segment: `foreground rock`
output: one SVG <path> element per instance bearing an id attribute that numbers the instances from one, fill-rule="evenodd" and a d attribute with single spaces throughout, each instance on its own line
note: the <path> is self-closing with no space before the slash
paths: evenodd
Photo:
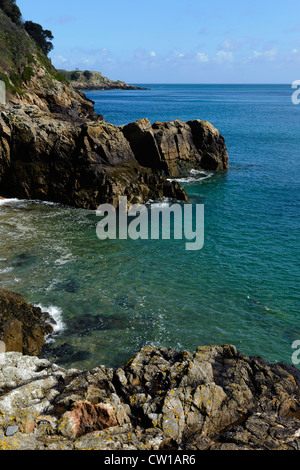
<path id="1" fill-rule="evenodd" d="M 212 125 L 203 121 L 159 123 L 153 125 L 146 119 L 121 127 L 107 123 L 100 117 L 96 120 L 76 120 L 46 112 L 35 106 L 20 105 L 7 107 L 0 114 L 0 195 L 7 197 L 48 200 L 88 209 L 96 209 L 101 203 L 111 203 L 117 206 L 119 196 L 127 196 L 129 203 L 145 203 L 151 199 L 156 200 L 165 197 L 186 201 L 187 196 L 184 190 L 177 182 L 167 180 L 173 177 L 188 176 L 190 169 L 217 170 L 226 170 L 228 166 L 228 157 L 224 139 Z"/>
<path id="2" fill-rule="evenodd" d="M 298 450 L 300 445 L 299 396 L 300 373 L 298 369 L 280 364 L 272 365 L 259 358 L 245 357 L 232 346 L 199 347 L 195 354 L 186 351 L 180 352 L 171 349 L 146 347 L 124 366 L 116 370 L 106 368 L 102 366 L 91 371 L 66 370 L 45 360 L 14 353 L 0 354 L 0 449 L 94 450 L 153 450 L 168 449 L 191 450 L 246 450 L 250 449 L 273 450 Z"/>
<path id="3" fill-rule="evenodd" d="M 0 341 L 2 341 L 2 348 L 8 351 L 16 351 L 28 355 L 39 355 L 45 344 L 45 337 L 53 332 L 53 328 L 51 324 L 53 321 L 47 313 L 43 313 L 40 308 L 32 306 L 25 301 L 21 295 L 8 291 L 0 289 Z"/>

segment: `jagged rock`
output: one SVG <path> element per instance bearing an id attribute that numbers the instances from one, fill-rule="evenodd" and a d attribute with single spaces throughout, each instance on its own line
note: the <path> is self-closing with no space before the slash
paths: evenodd
<path id="1" fill-rule="evenodd" d="M 0 289 L 0 340 L 4 343 L 6 351 L 15 351 L 23 353 L 26 355 L 39 355 L 45 343 L 45 337 L 53 332 L 53 326 L 50 324 L 54 322 L 47 313 L 42 312 L 40 308 L 32 306 L 25 301 L 23 297 L 18 294 L 8 291 Z"/>
<path id="2" fill-rule="evenodd" d="M 201 157 L 201 164 L 204 169 L 215 171 L 227 169 L 229 164 L 228 155 L 226 149 L 224 137 L 219 132 L 212 124 L 206 121 L 194 120 L 187 123 L 191 129 L 192 133 L 192 138 L 195 146 Z"/>
<path id="3" fill-rule="evenodd" d="M 127 196 L 129 204 L 144 203 L 166 197 L 186 201 L 187 195 L 183 188 L 175 181 L 169 181 L 168 178 L 189 174 L 190 169 L 226 169 L 228 165 L 228 158 L 224 140 L 213 126 L 197 121 L 189 124 L 179 121 L 152 124 L 146 119 L 120 127 L 107 123 L 100 119 L 92 121 L 74 121 L 46 112 L 35 106 L 19 105 L 9 107 L 0 113 L 0 192 L 2 196 L 32 199 L 49 200 L 87 209 L 96 209 L 101 203 L 111 203 L 118 206 L 119 196 Z"/>
<path id="4" fill-rule="evenodd" d="M 75 403 L 72 410 L 65 413 L 59 423 L 61 434 L 72 439 L 75 439 L 86 434 L 94 431 L 106 429 L 111 427 L 120 426 L 130 422 L 125 410 L 123 408 L 121 404 L 115 405 L 107 403 L 101 403 L 94 405 L 87 401 Z"/>
<path id="5" fill-rule="evenodd" d="M 130 143 L 132 149 L 140 165 L 154 169 L 161 170 L 169 177 L 173 177 L 186 176 L 188 171 L 192 169 L 215 170 L 226 170 L 228 167 L 228 156 L 223 136 L 220 135 L 218 130 L 208 122 L 197 120 L 186 123 L 179 120 L 168 122 L 157 122 L 152 125 L 148 119 L 142 119 L 136 122 L 131 123 L 123 127 L 123 133 Z"/>
<path id="6" fill-rule="evenodd" d="M 153 129 L 149 120 L 145 118 L 138 121 L 129 124 L 125 126 L 123 126 L 122 131 L 124 135 L 129 142 L 136 159 L 141 166 L 158 170 L 162 169 L 162 165 L 160 151 L 154 137 Z"/>
<path id="7" fill-rule="evenodd" d="M 145 430 L 135 429 L 130 425 L 126 425 L 110 428 L 104 431 L 91 433 L 78 439 L 74 444 L 74 450 L 101 450 L 128 451 L 151 450 L 158 451 L 164 446 L 166 441 L 162 432 L 158 429 L 153 428 Z"/>
<path id="8" fill-rule="evenodd" d="M 298 383 L 299 370 L 290 365 L 268 363 L 261 358 L 247 357 L 238 352 L 234 346 L 200 346 L 195 353 L 164 348 L 146 347 L 139 352 L 125 365 L 115 370 L 101 366 L 91 371 L 65 370 L 45 360 L 23 356 L 18 353 L 0 353 L 0 449 L 53 449 L 138 450 L 178 449 L 183 450 L 300 450 L 300 425 L 299 418 L 300 396 Z M 8 426 L 19 426 L 13 438 L 5 435 Z"/>

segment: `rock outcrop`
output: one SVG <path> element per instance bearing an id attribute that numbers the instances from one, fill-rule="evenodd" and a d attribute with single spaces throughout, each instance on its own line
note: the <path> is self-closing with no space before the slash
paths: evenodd
<path id="1" fill-rule="evenodd" d="M 66 78 L 70 83 L 74 89 L 79 90 L 146 90 L 148 88 L 131 85 L 119 80 L 115 81 L 103 76 L 101 72 L 93 71 L 67 71 L 63 69 L 59 69 L 58 72 Z"/>
<path id="2" fill-rule="evenodd" d="M 17 105 L 7 107 L 0 112 L 0 195 L 7 197 L 47 200 L 89 209 L 96 209 L 101 203 L 111 203 L 117 205 L 119 196 L 127 196 L 129 203 L 144 203 L 151 199 L 155 200 L 167 197 L 185 201 L 188 197 L 182 187 L 175 181 L 168 181 L 169 177 L 188 176 L 190 169 L 224 170 L 228 169 L 228 157 L 224 139 L 213 126 L 200 120 L 187 123 L 178 120 L 167 123 L 157 123 L 153 125 L 146 119 L 120 127 L 105 122 L 100 116 L 95 120 L 79 119 L 75 120 L 66 115 L 49 113 L 36 106 Z"/>
<path id="3" fill-rule="evenodd" d="M 281 364 L 270 364 L 260 358 L 246 357 L 237 351 L 234 346 L 200 346 L 195 353 L 162 348 L 146 347 L 139 352 L 125 365 L 115 370 L 101 366 L 91 371 L 67 370 L 45 360 L 14 353 L 0 354 L 0 450 L 6 450 L 160 450 L 165 449 L 194 450 L 300 450 L 299 393 L 300 371 L 292 366 Z"/>
<path id="4" fill-rule="evenodd" d="M 45 337 L 53 333 L 53 319 L 46 313 L 41 311 L 41 309 L 28 304 L 21 295 L 8 291 L 0 289 L 0 338 L 7 352 L 14 351 L 22 353 L 26 355 L 34 355 L 38 356 L 42 351 L 45 344 Z"/>
<path id="5" fill-rule="evenodd" d="M 130 124 L 123 127 L 123 133 L 130 143 L 132 149 L 138 162 L 143 166 L 163 171 L 169 177 L 174 177 L 187 176 L 189 170 L 193 169 L 219 171 L 228 169 L 228 156 L 224 138 L 214 126 L 205 121 L 196 120 L 187 122 L 177 120 L 170 122 L 157 122 L 152 125 L 148 119 L 144 119 Z"/>

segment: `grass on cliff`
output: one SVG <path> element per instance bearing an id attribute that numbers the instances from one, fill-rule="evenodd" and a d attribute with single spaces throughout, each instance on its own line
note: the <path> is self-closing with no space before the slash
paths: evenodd
<path id="1" fill-rule="evenodd" d="M 51 62 L 34 41 L 27 34 L 22 24 L 14 24 L 7 15 L 0 9 L 0 80 L 4 81 L 8 94 L 15 94 L 24 95 L 23 87 L 25 83 L 29 83 L 34 74 L 33 65 L 37 62 L 46 69 L 49 75 L 49 80 L 54 79 L 67 84 L 66 78 L 55 69 Z"/>

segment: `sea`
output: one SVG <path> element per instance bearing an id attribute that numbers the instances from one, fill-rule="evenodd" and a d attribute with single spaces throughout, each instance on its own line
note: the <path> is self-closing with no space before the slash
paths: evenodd
<path id="1" fill-rule="evenodd" d="M 84 92 L 95 102 L 95 110 L 114 125 L 122 125 L 146 117 L 152 122 L 159 121 L 202 119 L 211 122 L 224 136 L 228 150 L 230 166 L 228 172 L 199 174 L 195 171 L 180 181 L 189 196 L 189 204 L 204 205 L 204 244 L 201 250 L 188 251 L 182 240 L 100 240 L 95 232 L 99 219 L 94 211 L 70 208 L 50 201 L 0 200 L 0 286 L 20 293 L 29 302 L 50 313 L 56 322 L 54 334 L 48 338 L 43 356 L 66 368 L 92 369 L 101 365 L 118 368 L 144 346 L 151 345 L 195 352 L 198 346 L 232 344 L 246 356 L 260 356 L 272 363 L 294 363 L 293 356 L 295 346 L 300 339 L 299 283 L 300 265 L 299 211 L 300 107 L 292 103 L 292 85 L 195 85 L 137 84 L 149 89 L 128 91 L 118 90 Z"/>

